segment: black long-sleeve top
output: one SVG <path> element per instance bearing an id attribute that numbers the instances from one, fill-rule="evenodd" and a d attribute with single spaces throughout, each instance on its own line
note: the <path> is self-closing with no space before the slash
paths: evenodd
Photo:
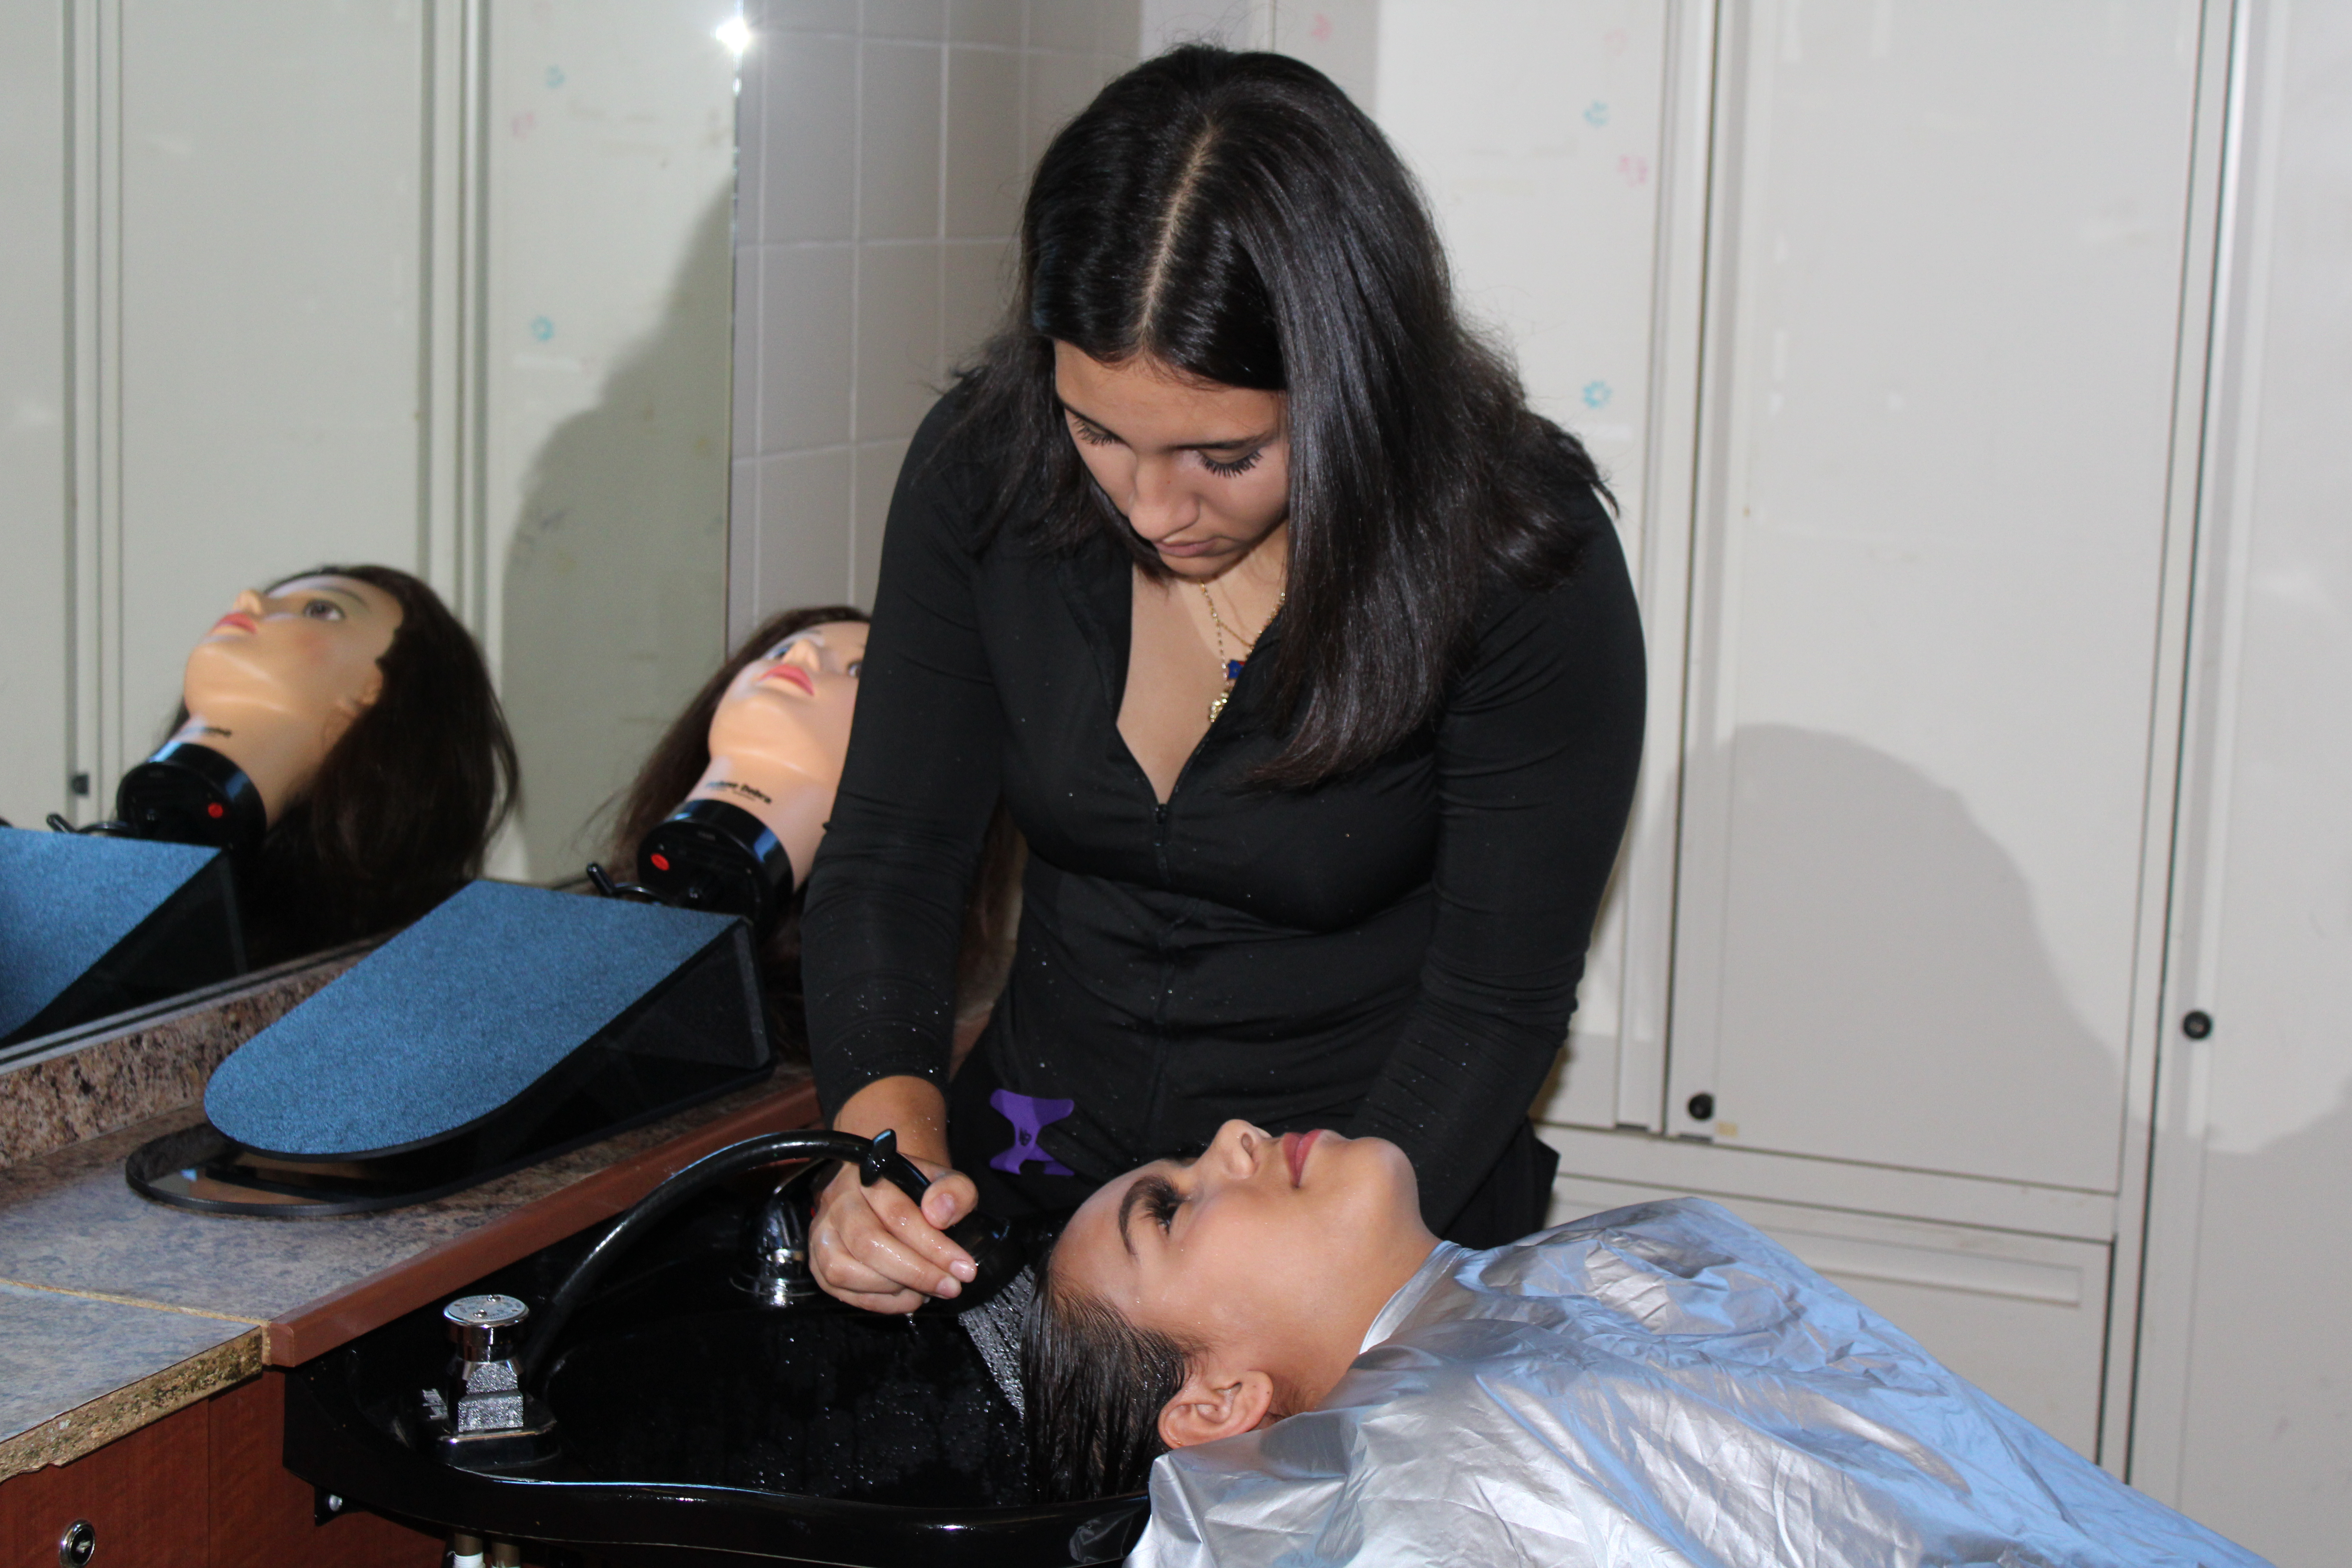
<path id="1" fill-rule="evenodd" d="M 1116 728 L 1129 648 L 1132 564 L 1115 538 L 1055 556 L 1008 527 L 975 548 L 987 477 L 947 443 L 953 397 L 933 410 L 908 453 L 889 512 L 878 589 L 844 781 L 807 889 L 803 966 L 818 1089 L 829 1107 L 886 1075 L 946 1080 L 954 1009 L 954 960 L 968 882 L 999 792 L 1030 846 L 1016 959 L 982 1050 L 1007 1089 L 1076 1104 L 1037 1142 L 1082 1178 L 1104 1182 L 1146 1160 L 1196 1149 L 1235 1115 L 1276 1131 L 1322 1126 L 1394 1140 L 1415 1164 L 1428 1220 L 1443 1226 L 1476 1188 L 1530 1104 L 1560 1049 L 1595 915 L 1629 811 L 1643 728 L 1644 668 L 1636 604 L 1612 526 L 1588 491 L 1590 541 L 1569 579 L 1543 593 L 1493 580 L 1476 617 L 1475 651 L 1426 731 L 1358 773 L 1305 792 L 1272 792 L 1246 779 L 1280 750 L 1257 667 L 1284 633 L 1278 617 L 1162 805 Z"/>

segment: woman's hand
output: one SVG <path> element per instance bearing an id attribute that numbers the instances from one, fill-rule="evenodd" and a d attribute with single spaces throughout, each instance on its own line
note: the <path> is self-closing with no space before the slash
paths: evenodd
<path id="1" fill-rule="evenodd" d="M 912 1077 L 880 1079 L 850 1097 L 834 1121 L 835 1129 L 869 1137 L 895 1129 L 902 1152 L 932 1181 L 919 1206 L 888 1181 L 864 1186 L 856 1169 L 843 1167 L 819 1195 L 809 1235 L 813 1273 L 823 1289 L 848 1304 L 880 1312 L 909 1313 L 931 1297 L 952 1297 L 975 1275 L 971 1257 L 941 1233 L 975 1206 L 977 1194 L 972 1182 L 945 1163 L 944 1099 L 930 1082 Z"/>

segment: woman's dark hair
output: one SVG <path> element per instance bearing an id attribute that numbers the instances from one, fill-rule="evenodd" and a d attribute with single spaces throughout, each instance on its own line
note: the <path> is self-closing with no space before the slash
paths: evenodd
<path id="1" fill-rule="evenodd" d="M 310 784 L 271 824 L 247 881 L 247 950 L 257 965 L 387 931 L 416 920 L 479 872 L 490 840 L 519 800 L 517 758 L 503 713 L 477 643 L 428 584 L 405 572 L 377 565 L 325 565 L 280 579 L 269 591 L 302 577 L 338 576 L 369 584 L 399 603 L 402 621 L 378 663 L 383 676 L 380 693 L 332 746 Z"/>
<path id="2" fill-rule="evenodd" d="M 1512 365 L 1458 316 L 1443 248 L 1414 180 L 1380 131 L 1326 76 L 1287 57 L 1188 45 L 1150 60 L 1113 81 L 1051 142 L 1036 170 L 1024 204 L 1013 314 L 961 380 L 967 400 L 959 437 L 991 457 L 1000 477 L 981 537 L 1011 523 L 1050 549 L 1075 550 L 1108 527 L 1146 573 L 1164 574 L 1155 553 L 1126 524 L 1076 455 L 1054 388 L 1056 340 L 1109 364 L 1147 356 L 1202 382 L 1286 393 L 1291 468 L 1287 596 L 1269 688 L 1289 739 L 1260 782 L 1305 787 L 1372 761 L 1428 723 L 1468 648 L 1478 603 L 1496 573 L 1538 590 L 1569 574 L 1595 527 L 1607 527 L 1598 471 L 1578 440 L 1531 411 Z"/>
<path id="3" fill-rule="evenodd" d="M 607 858 L 626 880 L 637 880 L 636 849 L 645 836 L 680 806 L 709 765 L 709 733 L 718 706 L 736 676 L 786 638 L 813 626 L 833 622 L 867 623 L 866 612 L 844 604 L 782 610 L 753 629 L 684 708 L 656 745 L 621 800 Z M 975 876 L 958 965 L 958 996 L 985 995 L 991 999 L 1001 984 L 1018 909 L 1017 884 L 1024 847 L 1002 810 L 991 826 Z M 808 868 L 795 868 L 803 882 L 763 941 L 760 962 L 772 1035 L 789 1057 L 804 1057 L 807 1040 L 800 964 L 802 916 Z"/>
<path id="4" fill-rule="evenodd" d="M 1021 1351 L 1030 1485 L 1040 1502 L 1062 1502 L 1122 1495 L 1144 1489 L 1153 1459 L 1168 1449 L 1160 1434 L 1159 1416 L 1185 1384 L 1193 1348 L 1171 1335 L 1136 1326 L 1107 1302 L 1059 1280 L 1049 1259 L 1024 1321 Z"/>

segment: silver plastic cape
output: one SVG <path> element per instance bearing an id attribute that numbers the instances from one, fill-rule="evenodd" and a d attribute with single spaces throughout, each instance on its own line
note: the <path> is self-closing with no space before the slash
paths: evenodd
<path id="1" fill-rule="evenodd" d="M 2117 1480 L 1946 1369 L 1909 1337 L 1717 1205 L 1685 1198 L 1612 1211 L 1487 1252 L 1443 1245 L 1376 1318 L 1354 1366 L 1322 1406 L 1255 1433 L 1163 1456 L 1151 1475 L 1152 1520 L 1129 1568 L 1532 1563 L 1640 1568 L 1952 1564 L 2237 1568 L 2262 1561 Z"/>

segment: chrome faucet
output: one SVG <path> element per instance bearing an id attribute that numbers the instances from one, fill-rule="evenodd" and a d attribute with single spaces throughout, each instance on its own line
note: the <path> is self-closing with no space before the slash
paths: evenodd
<path id="1" fill-rule="evenodd" d="M 821 1162 L 793 1172 L 778 1182 L 759 1209 L 752 1228 L 752 1270 L 747 1286 L 755 1300 L 765 1307 L 785 1308 L 813 1300 L 822 1294 L 812 1275 L 806 1224 L 797 1203 L 797 1188 Z"/>

